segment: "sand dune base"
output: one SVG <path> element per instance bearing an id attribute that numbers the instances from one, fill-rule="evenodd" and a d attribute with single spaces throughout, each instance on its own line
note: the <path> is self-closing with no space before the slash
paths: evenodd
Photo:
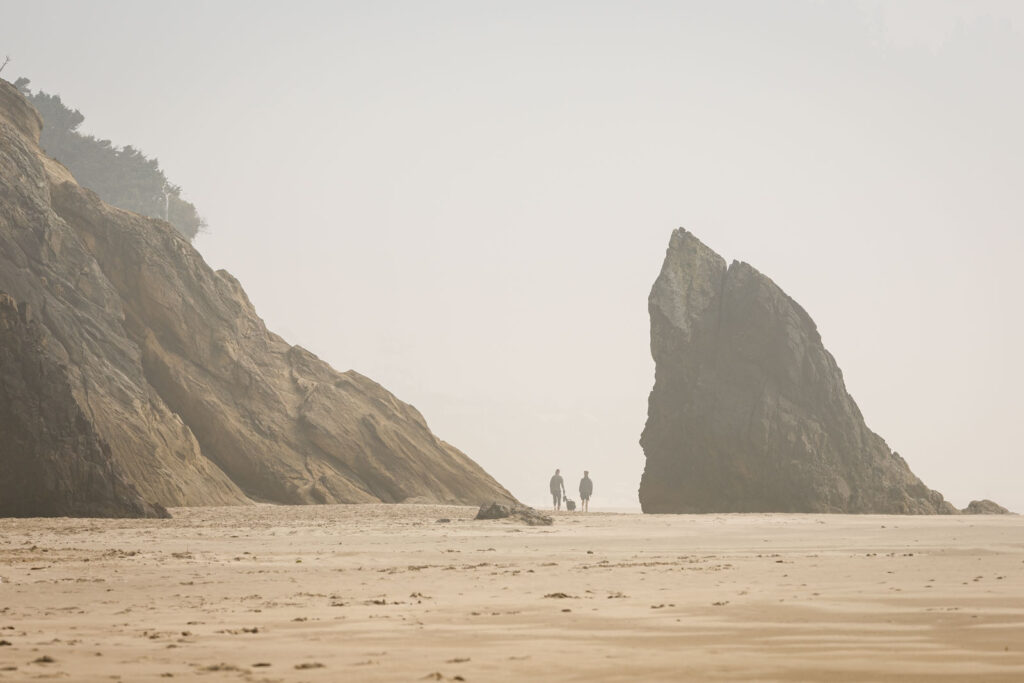
<path id="1" fill-rule="evenodd" d="M 45 679 L 151 681 L 177 679 L 219 681 L 547 680 L 858 681 L 867 680 L 1024 681 L 1024 520 L 1018 517 L 918 517 L 763 515 L 656 516 L 562 513 L 551 528 L 532 528 L 501 521 L 473 522 L 474 509 L 459 507 L 362 505 L 358 506 L 197 508 L 172 510 L 174 520 L 0 520 L 0 681 Z"/>

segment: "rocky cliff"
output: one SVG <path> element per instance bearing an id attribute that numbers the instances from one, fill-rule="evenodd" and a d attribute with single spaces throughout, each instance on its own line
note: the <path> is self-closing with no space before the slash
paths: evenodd
<path id="1" fill-rule="evenodd" d="M 40 326 L 33 321 L 29 307 L 0 292 L 0 430 L 2 436 L 3 466 L 0 470 L 0 516 L 167 517 L 167 512 L 162 507 L 145 503 L 131 484 L 127 483 L 112 460 L 109 447 L 97 434 L 74 398 L 64 370 L 47 352 Z"/>
<path id="2" fill-rule="evenodd" d="M 169 506 L 239 504 L 255 500 L 284 503 L 398 502 L 409 500 L 472 504 L 514 498 L 464 454 L 432 434 L 421 414 L 374 382 L 353 371 L 339 373 L 306 350 L 289 344 L 265 328 L 238 282 L 225 271 L 213 271 L 191 245 L 167 223 L 107 206 L 38 148 L 40 118 L 13 86 L 0 80 L 0 288 L 36 312 L 43 354 L 62 369 L 81 414 L 109 449 L 113 466 L 149 501 Z M 0 433 L 0 464 L 16 456 Z"/>
<path id="3" fill-rule="evenodd" d="M 648 420 L 640 441 L 647 457 L 640 488 L 640 500 L 644 512 L 816 512 L 926 514 L 957 512 L 938 492 L 929 489 L 911 472 L 905 461 L 868 427 L 844 383 L 842 372 L 826 349 L 810 316 L 772 281 L 744 262 L 727 263 L 690 233 L 682 229 L 673 232 L 663 267 L 650 293 L 651 347 L 656 366 L 655 384 L 650 396 Z"/>

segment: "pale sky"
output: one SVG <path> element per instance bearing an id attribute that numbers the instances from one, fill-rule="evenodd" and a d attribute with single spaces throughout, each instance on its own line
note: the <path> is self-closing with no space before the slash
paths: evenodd
<path id="1" fill-rule="evenodd" d="M 356 368 L 420 409 L 437 435 L 468 453 L 524 502 L 547 505 L 547 478 L 559 466 L 572 487 L 585 468 L 595 481 L 594 507 L 638 507 L 636 493 L 645 458 L 638 444 L 653 380 L 646 301 L 673 228 L 684 226 L 727 259 L 746 260 L 774 280 L 811 313 L 870 426 L 907 459 L 916 474 L 958 506 L 985 496 L 1024 513 L 1024 324 L 1020 319 L 1024 241 L 1024 4 L 1015 2 L 384 2 L 0 2 L 0 53 L 13 57 L 3 77 L 25 76 L 86 114 L 84 130 L 153 155 L 211 225 L 195 244 L 210 264 L 237 275 L 270 328 L 342 369 Z"/>

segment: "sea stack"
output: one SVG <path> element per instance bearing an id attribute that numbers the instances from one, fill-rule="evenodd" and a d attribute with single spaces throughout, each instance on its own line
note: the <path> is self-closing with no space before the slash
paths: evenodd
<path id="1" fill-rule="evenodd" d="M 514 497 L 465 454 L 433 435 L 421 413 L 370 379 L 354 371 L 338 372 L 306 349 L 291 345 L 265 327 L 239 282 L 226 271 L 213 271 L 189 242 L 168 223 L 109 206 L 38 148 L 42 119 L 14 86 L 0 79 L 0 290 L 4 293 L 0 402 L 12 415 L 0 416 L 0 499 L 14 500 L 25 473 L 59 470 L 58 491 L 42 480 L 28 503 L 0 510 L 0 514 L 159 514 L 160 506 L 247 504 L 256 501 L 290 504 L 431 502 L 476 505 L 490 501 L 514 502 Z M 19 370 L 24 363 L 34 363 L 33 374 Z M 21 310 L 34 312 L 30 323 Z"/>
<path id="2" fill-rule="evenodd" d="M 639 492 L 642 509 L 648 513 L 767 512 L 933 514 L 958 512 L 937 492 L 926 487 L 911 471 L 906 462 L 869 428 L 845 386 L 841 370 L 825 347 L 811 317 L 770 279 L 746 263 L 726 261 L 682 227 L 672 234 L 663 267 L 650 293 L 651 348 L 656 367 L 655 384 L 649 399 L 648 419 L 640 441 L 647 458 Z"/>

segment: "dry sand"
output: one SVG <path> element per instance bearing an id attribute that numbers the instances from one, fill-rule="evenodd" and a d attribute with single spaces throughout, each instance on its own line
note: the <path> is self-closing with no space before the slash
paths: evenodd
<path id="1" fill-rule="evenodd" d="M 474 522 L 474 509 L 461 507 L 359 505 L 172 509 L 173 520 L 0 519 L 0 681 L 47 679 L 149 681 L 179 679 L 212 681 L 617 680 L 829 680 L 1024 681 L 1024 519 L 1018 517 L 919 517 L 768 515 L 657 516 L 562 513 L 552 528 L 526 527 L 504 521 Z"/>

